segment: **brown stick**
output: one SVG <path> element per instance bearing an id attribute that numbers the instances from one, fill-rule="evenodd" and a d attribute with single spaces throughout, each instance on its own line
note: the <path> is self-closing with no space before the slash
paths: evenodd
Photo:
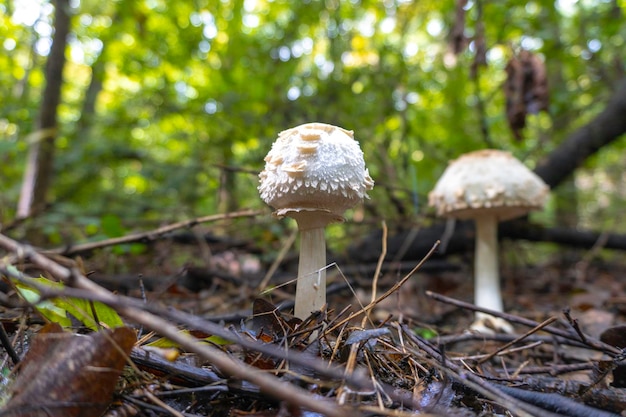
<path id="1" fill-rule="evenodd" d="M 480 359 L 477 364 L 483 363 L 490 359 L 499 353 L 507 349 L 517 343 L 521 341 L 552 323 L 558 319 L 555 317 L 550 317 L 550 318 L 541 323 L 519 337 L 505 344 L 499 348 L 487 355 Z"/>
<path id="2" fill-rule="evenodd" d="M 198 224 L 223 220 L 245 217 L 252 217 L 261 214 L 262 210 L 253 210 L 250 209 L 236 212 L 206 216 L 179 222 L 164 226 L 157 229 L 145 232 L 130 234 L 125 236 L 71 246 L 49 250 L 43 253 L 69 255 L 115 245 L 137 242 L 146 242 L 153 241 L 165 234 L 178 229 L 192 227 Z"/>
<path id="3" fill-rule="evenodd" d="M 225 353 L 206 344 L 202 344 L 190 336 L 179 331 L 176 326 L 157 316 L 132 306 L 120 306 L 118 297 L 105 289 L 92 282 L 77 270 L 64 267 L 38 253 L 28 246 L 23 245 L 5 236 L 0 234 L 0 246 L 12 252 L 19 254 L 22 259 L 28 259 L 41 268 L 46 270 L 58 279 L 74 287 L 86 290 L 96 295 L 107 304 L 115 306 L 118 312 L 131 320 L 155 331 L 161 335 L 177 343 L 184 348 L 196 353 L 225 373 L 237 378 L 249 381 L 260 387 L 261 391 L 268 395 L 294 405 L 330 416 L 340 417 L 353 414 L 349 407 L 340 407 L 332 402 L 315 397 L 301 388 L 296 387 L 270 374 L 261 371 L 231 357 Z"/>
<path id="4" fill-rule="evenodd" d="M 432 365 L 440 369 L 446 374 L 452 377 L 461 384 L 502 405 L 516 415 L 526 417 L 533 417 L 541 415 L 543 417 L 557 417 L 558 415 L 547 412 L 537 407 L 514 398 L 499 390 L 497 386 L 489 383 L 475 373 L 466 371 L 459 366 L 449 361 L 445 361 L 445 357 L 434 347 L 428 342 L 422 338 L 416 335 L 405 325 L 400 325 L 398 330 L 404 334 L 408 340 L 415 344 L 422 351 L 435 360 L 429 361 Z"/>
<path id="5" fill-rule="evenodd" d="M 498 317 L 500 317 L 510 322 L 516 323 L 531 327 L 535 327 L 540 324 L 535 321 L 514 315 L 487 309 L 468 303 L 438 294 L 427 290 L 425 294 L 429 297 L 441 302 L 457 306 L 466 309 L 474 311 L 480 311 Z M 555 328 L 547 326 L 543 330 L 554 335 L 562 337 L 571 340 L 579 342 L 590 348 L 599 350 L 612 356 L 616 356 L 622 353 L 620 349 L 587 336 L 585 341 L 580 340 L 579 335 L 565 330 Z"/>

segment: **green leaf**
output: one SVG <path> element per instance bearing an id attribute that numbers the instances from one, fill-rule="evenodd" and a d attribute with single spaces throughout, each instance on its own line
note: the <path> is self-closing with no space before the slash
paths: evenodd
<path id="1" fill-rule="evenodd" d="M 155 347 L 164 349 L 169 348 L 180 347 L 178 343 L 174 342 L 169 339 L 165 338 L 160 338 L 150 343 L 146 344 L 146 346 Z M 232 342 L 221 337 L 216 335 L 212 335 L 203 339 L 205 341 L 213 344 L 222 346 L 232 344 Z M 180 333 L 188 335 L 192 335 L 189 331 L 185 330 L 181 330 Z"/>
<path id="2" fill-rule="evenodd" d="M 101 224 L 102 230 L 104 234 L 111 238 L 116 237 L 122 236 L 125 232 L 119 217 L 111 214 L 105 214 L 101 219 Z"/>
<path id="3" fill-rule="evenodd" d="M 56 304 L 89 328 L 96 331 L 100 328 L 99 323 L 105 324 L 109 328 L 123 327 L 124 323 L 116 311 L 106 305 L 96 301 L 92 301 L 76 298 L 55 299 Z"/>
<path id="4" fill-rule="evenodd" d="M 14 281 L 19 293 L 25 300 L 34 305 L 37 310 L 48 320 L 59 324 L 64 327 L 71 327 L 73 317 L 87 327 L 95 331 L 100 330 L 100 323 L 110 328 L 124 327 L 124 324 L 121 318 L 114 309 L 102 303 L 73 297 L 67 297 L 45 300 L 41 301 L 41 297 L 39 291 L 21 282 Z M 61 291 L 65 285 L 41 277 L 31 279 L 37 284 Z"/>
<path id="5" fill-rule="evenodd" d="M 179 344 L 170 340 L 171 339 L 164 338 L 160 338 L 156 340 L 145 345 L 146 346 L 147 346 L 164 349 L 169 348 L 179 347 Z M 187 331 L 182 331 L 182 333 L 186 333 L 189 334 L 189 332 Z"/>
<path id="6" fill-rule="evenodd" d="M 37 310 L 48 320 L 59 324 L 64 327 L 71 327 L 71 320 L 68 318 L 64 309 L 59 307 L 49 300 L 40 301 L 40 294 L 35 290 L 28 287 L 21 283 L 15 283 L 20 295 L 28 302 L 34 305 Z"/>
<path id="7" fill-rule="evenodd" d="M 203 339 L 206 341 L 216 345 L 229 345 L 233 343 L 232 341 L 228 340 L 216 335 L 214 335 Z"/>
<path id="8" fill-rule="evenodd" d="M 422 337 L 427 340 L 435 338 L 437 336 L 437 332 L 432 329 L 426 328 L 417 328 L 413 329 L 414 333 Z"/>

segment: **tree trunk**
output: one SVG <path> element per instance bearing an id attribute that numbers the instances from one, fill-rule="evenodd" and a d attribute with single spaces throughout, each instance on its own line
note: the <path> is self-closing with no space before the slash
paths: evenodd
<path id="1" fill-rule="evenodd" d="M 57 122 L 57 110 L 60 100 L 63 77 L 63 70 L 65 63 L 65 51 L 67 43 L 67 38 L 70 28 L 69 0 L 55 0 L 55 31 L 45 71 L 46 85 L 43 94 L 40 113 L 35 129 L 34 140 L 29 149 L 23 183 L 17 210 L 17 218 L 25 218 L 45 207 L 52 176 Z"/>
<path id="2" fill-rule="evenodd" d="M 561 58 L 565 55 L 566 47 L 563 42 L 563 34 L 561 30 L 561 16 L 555 3 L 552 3 L 542 11 L 543 17 L 548 23 L 546 27 L 550 34 L 546 43 L 546 50 L 554 51 L 556 55 L 550 55 L 546 61 L 548 76 L 548 86 L 552 88 L 566 85 L 563 66 Z M 565 228 L 576 228 L 579 222 L 578 199 L 578 191 L 574 175 L 569 175 L 552 193 L 554 205 L 554 226 Z M 572 113 L 566 110 L 569 106 L 562 102 L 558 102 L 550 108 L 552 123 L 552 128 L 545 133 L 545 141 L 558 141 L 555 143 L 561 143 L 574 117 Z M 557 255 L 563 260 L 571 258 L 574 249 L 565 248 Z M 556 96 L 552 90 L 552 96 Z"/>

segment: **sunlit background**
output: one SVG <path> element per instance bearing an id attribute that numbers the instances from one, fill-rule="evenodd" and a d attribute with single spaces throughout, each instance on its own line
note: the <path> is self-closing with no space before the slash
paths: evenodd
<path id="1" fill-rule="evenodd" d="M 456 54 L 450 44 L 458 3 L 453 1 L 264 1 L 260 0 L 175 2 L 157 1 L 73 1 L 69 3 L 72 19 L 58 122 L 49 210 L 35 220 L 55 243 L 67 238 L 83 239 L 101 231 L 102 219 L 114 216 L 128 229 L 247 207 L 264 208 L 256 190 L 256 173 L 262 169 L 263 158 L 279 131 L 307 121 L 323 121 L 354 130 L 377 186 L 359 219 L 375 228 L 383 218 L 393 226 L 426 221 L 432 215 L 425 198 L 450 159 L 470 150 L 491 147 L 509 150 L 531 167 L 600 111 L 624 72 L 624 1 L 510 1 L 465 3 L 464 48 Z M 0 1 L 0 151 L 1 171 L 0 220 L 6 223 L 15 216 L 29 144 L 32 140 L 45 83 L 44 70 L 54 31 L 54 6 L 46 0 Z M 562 217 L 556 214 L 567 211 L 577 227 L 624 231 L 625 185 L 623 139 L 592 158 L 572 181 L 557 190 L 548 210 L 535 219 L 552 225 Z M 515 140 L 507 123 L 503 90 L 508 60 L 522 48 L 537 54 L 546 62 L 550 87 L 550 112 L 529 116 L 522 141 Z M 476 32 L 484 25 L 487 65 L 472 68 L 477 53 Z"/>

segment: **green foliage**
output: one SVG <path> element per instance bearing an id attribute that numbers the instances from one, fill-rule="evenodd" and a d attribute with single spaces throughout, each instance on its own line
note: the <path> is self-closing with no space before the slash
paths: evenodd
<path id="1" fill-rule="evenodd" d="M 51 322 L 57 323 L 66 328 L 73 327 L 73 320 L 76 320 L 91 330 L 97 331 L 104 325 L 110 328 L 124 327 L 124 324 L 117 312 L 108 306 L 101 303 L 73 297 L 66 297 L 41 300 L 40 292 L 36 289 L 21 282 L 13 281 L 21 297 L 33 305 L 41 315 Z M 42 277 L 33 279 L 33 283 L 38 285 L 56 290 L 63 290 L 63 283 L 54 282 Z"/>
<path id="2" fill-rule="evenodd" d="M 36 221 L 56 241 L 101 235 L 113 236 L 146 221 L 154 223 L 244 207 L 261 207 L 254 173 L 262 170 L 263 158 L 279 131 L 307 121 L 324 121 L 355 130 L 377 187 L 371 192 L 374 213 L 392 223 L 425 211 L 426 195 L 450 158 L 488 145 L 480 127 L 483 121 L 494 144 L 526 159 L 530 165 L 554 148 L 565 136 L 597 114 L 626 64 L 623 54 L 626 31 L 623 2 L 519 1 L 483 2 L 483 17 L 478 15 L 477 2 L 468 1 L 465 34 L 472 38 L 479 23 L 484 23 L 488 66 L 480 68 L 476 81 L 470 75 L 476 43 L 454 56 L 447 41 L 455 16 L 455 1 L 340 1 L 236 0 L 181 2 L 150 1 L 106 2 L 87 0 L 75 4 L 61 104 L 51 208 Z M 26 19 L 17 2 L 0 1 L 0 143 L 2 178 L 0 222 L 12 218 L 18 197 L 28 147 L 25 140 L 32 132 L 44 83 L 43 75 L 54 10 L 45 0 L 41 9 L 28 11 L 40 20 Z M 525 142 L 516 143 L 505 120 L 503 87 L 505 63 L 520 46 L 541 54 L 547 63 L 551 84 L 551 115 L 530 116 Z M 483 115 L 477 109 L 478 97 L 485 103 Z M 74 223 L 72 231 L 60 226 Z M 401 213 L 393 200 L 404 205 Z"/>
<path id="3" fill-rule="evenodd" d="M 438 336 L 438 334 L 435 330 L 428 328 L 415 328 L 414 327 L 413 332 L 418 335 L 425 339 L 429 340 L 433 339 Z"/>
<path id="4" fill-rule="evenodd" d="M 162 349 L 175 348 L 179 348 L 178 343 L 174 342 L 169 339 L 165 338 L 159 338 L 147 344 L 144 346 L 148 346 Z M 228 345 L 232 344 L 232 342 L 221 337 L 216 335 L 212 335 L 202 339 L 205 341 L 212 344 L 221 346 Z M 188 335 L 192 333 L 186 330 L 181 330 L 180 333 Z"/>

